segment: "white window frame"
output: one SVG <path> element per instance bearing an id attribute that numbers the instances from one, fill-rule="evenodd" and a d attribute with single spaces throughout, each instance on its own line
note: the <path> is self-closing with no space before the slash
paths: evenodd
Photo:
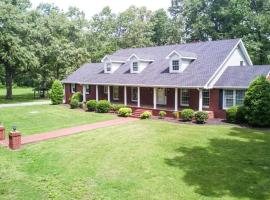
<path id="1" fill-rule="evenodd" d="M 172 70 L 173 72 L 177 72 L 180 71 L 180 59 L 173 59 L 171 62 Z M 172 63 L 177 62 L 178 62 L 178 70 L 175 70 L 174 68 L 174 64 Z"/>
<path id="2" fill-rule="evenodd" d="M 204 105 L 204 99 L 205 99 L 203 95 L 203 108 L 209 108 L 210 102 L 210 90 L 205 89 L 204 88 L 203 93 L 207 91 L 209 95 L 208 96 L 209 104 L 208 105 Z"/>
<path id="3" fill-rule="evenodd" d="M 90 85 L 85 85 L 85 92 L 86 94 L 90 94 Z"/>
<path id="4" fill-rule="evenodd" d="M 131 101 L 134 102 L 138 102 L 138 88 L 136 87 L 131 87 Z M 137 99 L 133 99 L 133 95 L 134 91 L 135 90 L 137 94 Z"/>
<path id="5" fill-rule="evenodd" d="M 132 72 L 134 73 L 138 73 L 139 71 L 139 65 L 138 61 L 134 61 L 133 63 L 132 61 Z M 137 65 L 137 70 L 134 70 L 134 66 L 135 62 Z"/>
<path id="6" fill-rule="evenodd" d="M 182 106 L 186 106 L 184 107 L 189 106 L 189 102 L 188 104 L 184 103 L 183 103 L 182 99 L 183 95 L 183 91 L 187 90 L 188 94 L 188 102 L 190 99 L 190 93 L 189 89 L 181 89 L 180 92 L 180 105 Z"/>
<path id="7" fill-rule="evenodd" d="M 119 86 L 113 86 L 113 100 L 119 100 Z M 117 96 L 115 96 L 117 94 Z M 117 92 L 116 92 L 117 91 Z M 116 92 L 116 93 L 115 92 Z"/>
<path id="8" fill-rule="evenodd" d="M 246 93 L 246 90 L 244 89 L 227 89 L 223 90 L 223 109 L 225 110 L 229 108 L 231 108 L 226 106 L 226 102 L 225 91 L 229 91 L 227 90 L 232 91 L 233 91 L 233 105 L 231 106 L 237 106 L 236 101 L 236 91 L 245 91 Z"/>
<path id="9" fill-rule="evenodd" d="M 108 94 L 108 86 L 104 86 L 104 94 Z"/>
<path id="10" fill-rule="evenodd" d="M 112 64 L 108 62 L 107 64 L 106 62 L 106 69 L 105 67 L 106 73 L 111 73 L 112 71 Z M 110 70 L 107 69 L 110 68 Z"/>
<path id="11" fill-rule="evenodd" d="M 71 84 L 71 93 L 75 93 L 76 91 L 76 84 Z"/>

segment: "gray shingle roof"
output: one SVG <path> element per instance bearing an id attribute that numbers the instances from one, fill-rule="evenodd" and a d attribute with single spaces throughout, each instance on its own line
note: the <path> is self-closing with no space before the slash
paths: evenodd
<path id="1" fill-rule="evenodd" d="M 259 66 L 253 65 L 255 66 L 229 66 L 222 75 L 216 83 L 215 82 L 214 88 L 248 88 L 249 85 L 256 77 L 261 75 L 266 76 L 269 74 L 270 70 L 270 65 L 263 65 Z"/>
<path id="2" fill-rule="evenodd" d="M 203 87 L 229 54 L 234 47 L 239 43 L 239 39 L 234 39 L 230 40 L 226 40 L 203 42 L 184 44 L 153 47 L 141 48 L 134 48 L 119 50 L 110 56 L 116 57 L 127 58 L 134 54 L 140 57 L 146 58 L 154 60 L 154 62 L 150 63 L 140 74 L 134 74 L 130 73 L 130 62 L 123 63 L 113 74 L 105 74 L 103 68 L 103 63 L 90 64 L 86 64 L 62 81 L 68 83 L 102 84 L 110 84 L 142 86 L 144 85 L 151 86 L 183 87 Z M 174 50 L 178 52 L 190 52 L 198 58 L 190 64 L 182 73 L 173 74 L 169 73 L 169 61 L 165 58 Z"/>

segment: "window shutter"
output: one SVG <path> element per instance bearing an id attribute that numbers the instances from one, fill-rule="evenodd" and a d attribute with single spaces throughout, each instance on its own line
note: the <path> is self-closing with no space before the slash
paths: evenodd
<path id="1" fill-rule="evenodd" d="M 219 109 L 222 109 L 223 107 L 223 91 L 221 88 L 219 91 Z"/>

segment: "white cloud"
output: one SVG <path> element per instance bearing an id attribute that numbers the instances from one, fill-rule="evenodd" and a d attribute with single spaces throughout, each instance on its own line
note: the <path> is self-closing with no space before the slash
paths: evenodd
<path id="1" fill-rule="evenodd" d="M 34 7 L 35 7 L 41 3 L 53 3 L 62 9 L 67 10 L 69 6 L 73 6 L 77 7 L 81 10 L 83 10 L 88 18 L 99 12 L 106 6 L 108 6 L 116 13 L 120 12 L 128 8 L 129 6 L 134 5 L 139 7 L 144 6 L 153 11 L 162 8 L 164 8 L 166 11 L 170 5 L 171 0 L 156 0 L 158 1 L 150 0 L 31 0 L 32 3 Z"/>

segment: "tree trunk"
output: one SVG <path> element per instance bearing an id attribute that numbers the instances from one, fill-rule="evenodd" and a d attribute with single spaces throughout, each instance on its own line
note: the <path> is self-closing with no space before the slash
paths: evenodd
<path id="1" fill-rule="evenodd" d="M 7 67 L 5 67 L 6 79 L 6 99 L 12 99 L 12 91 L 13 79 L 13 75 L 12 70 Z"/>

